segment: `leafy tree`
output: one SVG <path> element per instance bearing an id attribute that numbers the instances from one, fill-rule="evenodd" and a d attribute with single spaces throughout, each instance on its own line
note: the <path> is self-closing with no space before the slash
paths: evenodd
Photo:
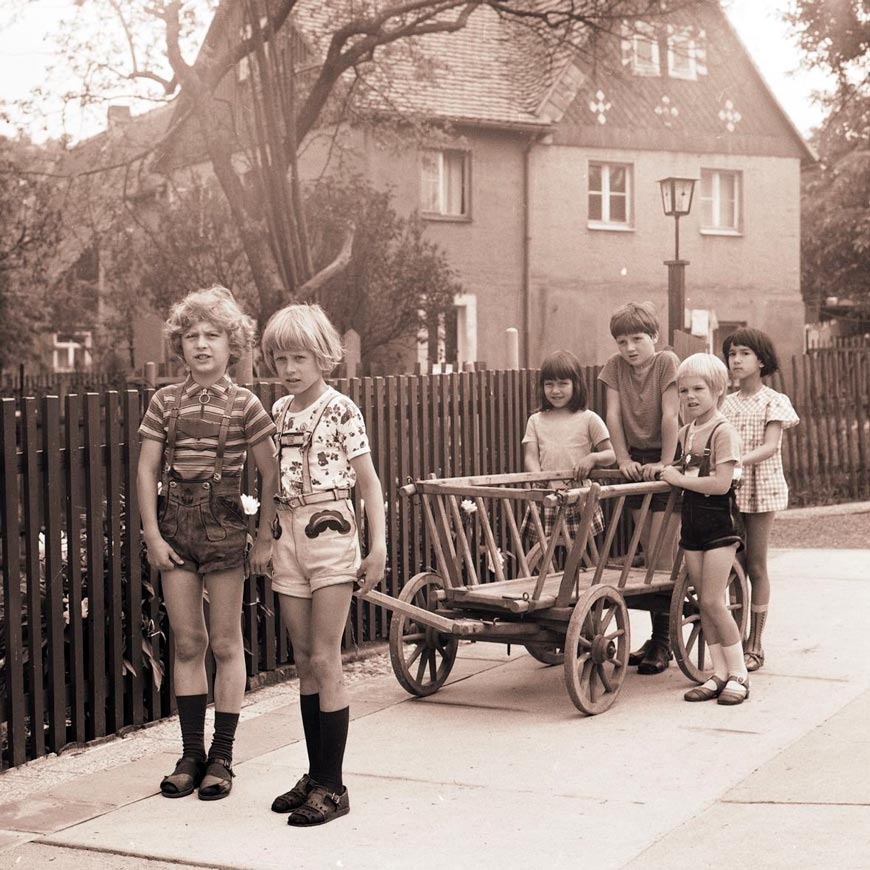
<path id="1" fill-rule="evenodd" d="M 870 190 L 870 10 L 864 0 L 796 0 L 789 19 L 805 52 L 807 65 L 820 65 L 834 76 L 837 88 L 826 99 L 828 115 L 814 138 L 820 159 L 818 166 L 804 173 L 802 207 L 802 281 L 804 297 L 808 304 L 819 305 L 829 296 L 847 297 L 870 309 Z"/>

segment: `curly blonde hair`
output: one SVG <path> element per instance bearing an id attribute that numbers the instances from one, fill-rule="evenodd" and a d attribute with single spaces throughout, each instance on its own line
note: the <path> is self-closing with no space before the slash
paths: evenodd
<path id="1" fill-rule="evenodd" d="M 316 304 L 296 304 L 287 306 L 274 313 L 267 323 L 263 333 L 262 342 L 263 355 L 270 368 L 275 372 L 274 354 L 279 351 L 286 351 L 298 349 L 309 351 L 313 354 L 321 371 L 327 374 L 333 370 L 341 360 L 344 354 L 340 335 L 321 307 Z"/>
<path id="2" fill-rule="evenodd" d="M 256 333 L 255 321 L 241 309 L 230 290 L 220 285 L 214 285 L 209 288 L 193 291 L 173 306 L 164 327 L 164 332 L 173 352 L 179 359 L 184 360 L 182 345 L 183 334 L 193 325 L 201 321 L 206 321 L 227 332 L 230 351 L 229 364 L 235 364 L 254 340 Z"/>

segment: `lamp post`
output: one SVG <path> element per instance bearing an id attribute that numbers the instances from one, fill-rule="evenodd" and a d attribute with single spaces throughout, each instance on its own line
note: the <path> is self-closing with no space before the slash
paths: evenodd
<path id="1" fill-rule="evenodd" d="M 679 219 L 690 214 L 696 180 L 691 178 L 670 177 L 659 180 L 664 214 L 675 218 L 675 252 L 673 260 L 663 261 L 668 268 L 668 333 L 669 343 L 673 345 L 675 332 L 683 328 L 684 324 L 685 298 L 685 267 L 690 263 L 680 258 L 679 243 Z"/>

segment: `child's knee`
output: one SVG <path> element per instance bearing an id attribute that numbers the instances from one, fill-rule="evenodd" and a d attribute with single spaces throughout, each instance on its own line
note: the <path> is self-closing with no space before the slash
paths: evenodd
<path id="1" fill-rule="evenodd" d="M 342 669 L 340 656 L 336 657 L 332 652 L 324 650 L 313 651 L 309 659 L 309 667 L 312 674 L 317 680 L 319 684 L 324 685 L 330 682 L 341 678 Z"/>
<path id="2" fill-rule="evenodd" d="M 195 661 L 204 657 L 208 644 L 208 638 L 205 632 L 194 631 L 190 632 L 180 632 L 175 634 L 174 639 L 174 652 L 176 660 L 183 662 Z"/>
<path id="3" fill-rule="evenodd" d="M 243 654 L 243 641 L 240 633 L 229 633 L 225 635 L 213 635 L 210 639 L 211 648 L 215 659 L 218 663 L 231 661 Z"/>

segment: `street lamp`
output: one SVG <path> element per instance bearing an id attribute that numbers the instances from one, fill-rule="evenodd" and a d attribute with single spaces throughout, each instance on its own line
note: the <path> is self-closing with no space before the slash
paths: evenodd
<path id="1" fill-rule="evenodd" d="M 670 177 L 659 180 L 664 214 L 675 218 L 675 254 L 673 260 L 664 261 L 668 268 L 668 329 L 669 343 L 673 345 L 675 332 L 684 327 L 685 291 L 685 271 L 688 261 L 680 259 L 679 244 L 679 219 L 690 214 L 696 180 L 691 178 Z"/>

